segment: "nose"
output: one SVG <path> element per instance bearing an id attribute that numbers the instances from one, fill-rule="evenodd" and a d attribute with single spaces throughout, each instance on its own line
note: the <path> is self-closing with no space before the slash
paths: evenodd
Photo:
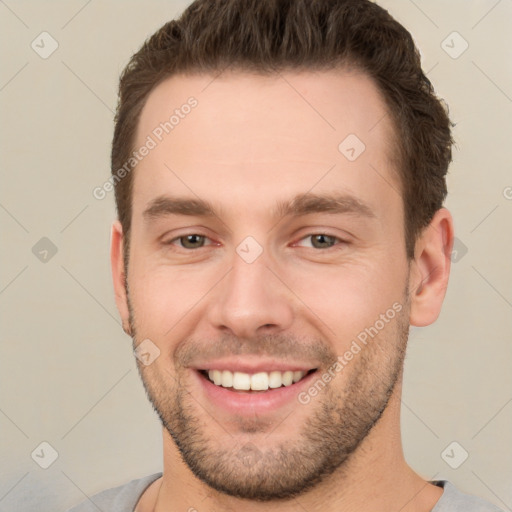
<path id="1" fill-rule="evenodd" d="M 275 270 L 270 270 L 263 254 L 254 262 L 248 263 L 235 254 L 231 270 L 218 285 L 212 297 L 209 313 L 210 324 L 215 328 L 222 331 L 228 331 L 235 336 L 249 339 L 261 334 L 276 334 L 289 328 L 293 321 L 293 308 L 292 295 Z"/>

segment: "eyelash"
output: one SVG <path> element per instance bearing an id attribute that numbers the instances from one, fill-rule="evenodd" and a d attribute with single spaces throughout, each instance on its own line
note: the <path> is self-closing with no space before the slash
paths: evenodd
<path id="1" fill-rule="evenodd" d="M 349 243 L 349 242 L 338 237 L 330 234 L 321 232 L 311 233 L 303 237 L 293 244 L 295 245 L 302 241 L 312 237 L 319 236 L 323 236 L 331 238 L 336 241 L 335 245 L 325 248 L 306 247 L 308 248 L 326 252 L 331 249 L 335 249 L 339 245 L 345 245 Z M 188 234 L 181 235 L 172 239 L 167 242 L 164 242 L 164 245 L 176 245 L 173 243 L 191 236 L 195 236 L 210 240 L 210 239 L 207 235 L 203 235 L 199 233 L 190 233 Z M 187 248 L 180 245 L 179 248 L 188 251 L 196 251 L 205 247 L 204 245 L 197 248 Z M 211 243 L 206 245 L 207 246 L 214 245 L 218 245 L 214 243 Z"/>

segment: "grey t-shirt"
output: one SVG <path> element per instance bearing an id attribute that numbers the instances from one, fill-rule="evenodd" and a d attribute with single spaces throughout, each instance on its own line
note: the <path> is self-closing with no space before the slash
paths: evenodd
<path id="1" fill-rule="evenodd" d="M 133 512 L 140 497 L 148 486 L 157 479 L 161 477 L 162 473 L 155 474 L 131 481 L 124 485 L 102 491 L 69 510 L 67 512 L 96 512 L 100 511 L 105 512 Z M 461 492 L 447 480 L 435 480 L 430 482 L 443 488 L 444 492 L 431 512 L 505 512 L 488 502 L 475 496 Z"/>

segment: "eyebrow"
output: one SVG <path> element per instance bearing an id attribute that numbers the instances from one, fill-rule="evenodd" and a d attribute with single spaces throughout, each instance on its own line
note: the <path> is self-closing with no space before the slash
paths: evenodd
<path id="1" fill-rule="evenodd" d="M 143 218 L 152 219 L 169 215 L 182 215 L 195 216 L 212 217 L 216 215 L 213 206 L 207 201 L 201 199 L 197 199 L 181 197 L 160 196 L 150 202 L 148 206 L 143 213 Z"/>
<path id="2" fill-rule="evenodd" d="M 364 217 L 374 218 L 375 214 L 368 205 L 353 196 L 346 194 L 324 194 L 304 193 L 296 196 L 290 201 L 278 202 L 274 215 L 279 217 L 290 216 L 302 216 L 315 213 L 352 214 Z"/>
<path id="3" fill-rule="evenodd" d="M 309 192 L 297 195 L 291 200 L 278 202 L 273 211 L 273 217 L 280 217 L 290 216 L 297 217 L 315 213 L 348 214 L 369 218 L 376 218 L 375 214 L 368 205 L 353 196 L 346 194 L 315 194 Z M 198 198 L 160 196 L 151 201 L 143 213 L 144 218 L 150 220 L 170 215 L 180 215 L 206 217 L 218 217 L 214 207 L 209 201 Z"/>

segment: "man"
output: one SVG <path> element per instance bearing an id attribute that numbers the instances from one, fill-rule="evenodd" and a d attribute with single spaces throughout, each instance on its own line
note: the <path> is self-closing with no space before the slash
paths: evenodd
<path id="1" fill-rule="evenodd" d="M 97 495 L 75 510 L 138 511 L 333 511 L 497 511 L 497 507 L 459 491 L 446 480 L 427 482 L 404 462 L 400 437 L 400 404 L 403 365 L 409 326 L 427 326 L 437 319 L 447 287 L 454 228 L 450 214 L 442 205 L 446 195 L 445 175 L 451 158 L 450 120 L 423 72 L 411 35 L 382 8 L 365 0 L 197 0 L 176 20 L 166 24 L 133 56 L 122 76 L 112 153 L 112 182 L 115 187 L 119 220 L 113 224 L 111 257 L 116 299 L 125 331 L 132 336 L 141 381 L 163 425 L 164 471 Z"/>

